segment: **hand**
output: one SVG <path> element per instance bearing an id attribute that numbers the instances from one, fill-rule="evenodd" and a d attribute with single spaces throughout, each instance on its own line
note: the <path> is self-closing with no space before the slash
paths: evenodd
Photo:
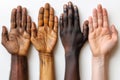
<path id="1" fill-rule="evenodd" d="M 89 40 L 90 46 L 94 57 L 95 56 L 106 55 L 108 53 L 114 48 L 118 40 L 118 34 L 116 29 L 114 25 L 113 25 L 110 27 L 109 28 L 108 15 L 106 9 L 102 8 L 101 4 L 100 6 L 99 4 L 96 10 L 95 8 L 93 11 L 93 17 L 90 17 L 89 20 Z"/>
<path id="2" fill-rule="evenodd" d="M 74 8 L 71 2 L 69 2 L 68 5 L 64 5 L 64 13 L 61 15 L 60 20 L 60 34 L 61 40 L 65 50 L 65 52 L 69 53 L 71 49 L 72 51 L 75 50 L 79 50 L 87 40 L 88 38 L 88 26 L 87 28 L 88 24 L 88 20 L 87 22 L 86 20 L 83 26 L 83 34 L 81 31 L 79 19 L 79 15 L 78 11 L 77 6 L 74 6 Z"/>
<path id="3" fill-rule="evenodd" d="M 31 35 L 32 33 L 31 40 L 32 43 L 38 51 L 42 53 L 51 53 L 53 50 L 57 41 L 58 34 L 57 36 L 58 30 L 58 20 L 57 16 L 54 16 L 54 9 L 51 7 L 50 6 L 48 3 L 46 3 L 45 8 L 41 7 L 39 12 L 38 21 L 38 29 L 36 29 L 35 23 L 32 24 Z"/>
<path id="4" fill-rule="evenodd" d="M 11 18 L 11 28 L 9 34 L 6 27 L 4 26 L 3 25 L 2 34 L 2 43 L 6 49 L 7 49 L 9 53 L 19 55 L 27 55 L 28 50 L 30 45 L 30 34 L 31 20 L 30 16 L 27 15 L 27 11 L 26 8 L 22 8 L 21 6 L 18 6 L 17 9 L 13 9 L 12 11 Z"/>

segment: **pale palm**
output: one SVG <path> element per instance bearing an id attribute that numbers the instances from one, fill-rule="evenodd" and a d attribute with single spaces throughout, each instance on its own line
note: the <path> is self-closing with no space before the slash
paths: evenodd
<path id="1" fill-rule="evenodd" d="M 90 17 L 89 20 L 89 28 L 90 26 L 89 31 L 89 41 L 92 52 L 94 56 L 105 55 L 111 51 L 113 49 L 117 42 L 118 36 L 117 30 L 116 29 L 114 25 L 113 25 L 110 27 L 109 28 L 108 17 L 106 9 L 103 9 L 101 5 L 98 5 L 98 8 L 93 10 L 93 17 Z"/>

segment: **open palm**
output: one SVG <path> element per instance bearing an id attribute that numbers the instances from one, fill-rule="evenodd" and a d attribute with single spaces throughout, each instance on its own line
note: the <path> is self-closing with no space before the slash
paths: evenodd
<path id="1" fill-rule="evenodd" d="M 94 9 L 93 14 L 93 19 L 91 16 L 89 19 L 89 28 L 90 26 L 89 35 L 89 40 L 90 46 L 92 50 L 94 56 L 103 55 L 105 55 L 110 52 L 115 45 L 116 45 L 118 37 L 116 36 L 118 36 L 117 31 L 114 26 L 114 25 L 109 28 L 108 17 L 106 9 L 102 9 L 102 6 L 100 5 L 98 5 L 98 9 L 96 9 L 98 10 Z"/>
<path id="2" fill-rule="evenodd" d="M 31 41 L 32 43 L 39 52 L 47 53 L 51 53 L 57 41 L 57 36 L 58 36 L 57 34 L 58 30 L 57 32 L 58 22 L 58 18 L 55 16 L 54 18 L 54 12 L 53 8 L 48 5 L 50 4 L 46 4 L 45 7 L 46 8 L 41 7 L 39 12 L 38 21 L 38 29 L 36 29 L 35 23 L 32 24 L 32 28 L 31 30 L 32 34 Z"/>
<path id="3" fill-rule="evenodd" d="M 30 16 L 27 16 L 27 12 L 26 8 L 22 8 L 21 6 L 18 6 L 17 9 L 13 9 L 12 11 L 11 20 L 11 28 L 9 34 L 8 33 L 7 29 L 4 25 L 3 27 L 2 34 L 2 43 L 4 46 L 8 51 L 9 52 L 12 54 L 23 55 L 27 55 L 27 52 L 29 48 L 30 44 L 30 33 L 31 21 Z M 24 14 L 21 14 L 22 13 Z"/>

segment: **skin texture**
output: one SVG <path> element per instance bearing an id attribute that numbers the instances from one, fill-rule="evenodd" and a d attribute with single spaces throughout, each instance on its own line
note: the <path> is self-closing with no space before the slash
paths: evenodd
<path id="1" fill-rule="evenodd" d="M 38 27 L 37 29 L 35 23 L 32 23 L 31 34 L 31 41 L 32 43 L 39 53 L 40 59 L 40 80 L 55 80 L 54 72 L 54 68 L 53 51 L 57 41 L 58 35 L 58 20 L 57 16 L 54 16 L 54 9 L 51 7 L 50 6 L 47 2 L 45 5 L 45 7 L 41 7 L 39 11 L 38 18 Z"/>
<path id="2" fill-rule="evenodd" d="M 63 8 L 63 13 L 60 17 L 60 35 L 61 39 L 65 52 L 66 67 L 65 72 L 65 80 L 80 80 L 79 73 L 79 52 L 80 50 L 83 46 L 86 41 L 87 41 L 88 37 L 88 21 L 85 21 L 83 25 L 83 32 L 81 32 L 81 29 L 79 19 L 79 15 L 78 11 L 77 6 L 73 6 L 71 2 L 68 2 L 68 6 L 66 3 Z"/>
<path id="3" fill-rule="evenodd" d="M 103 7 L 99 4 L 96 10 L 95 8 L 93 11 L 93 16 L 91 17 L 90 15 L 89 20 L 89 41 L 93 56 L 92 67 L 93 68 L 92 71 L 93 77 L 92 75 L 92 80 L 108 80 L 106 71 L 107 69 L 106 70 L 107 65 L 106 64 L 108 63 L 106 59 L 107 59 L 107 56 L 109 56 L 111 51 L 115 46 L 117 44 L 118 38 L 118 33 L 114 25 L 113 25 L 109 27 L 108 15 L 106 10 L 105 8 L 101 8 Z"/>
<path id="4" fill-rule="evenodd" d="M 30 44 L 30 34 L 31 20 L 30 16 L 27 15 L 27 11 L 26 8 L 22 8 L 21 6 L 18 6 L 17 9 L 15 7 L 12 11 L 11 16 L 11 26 L 10 31 L 8 34 L 7 28 L 4 26 L 3 25 L 2 32 L 2 43 L 3 45 L 12 56 L 11 67 L 10 80 L 28 80 L 28 74 L 27 61 L 27 57 L 28 51 Z"/>

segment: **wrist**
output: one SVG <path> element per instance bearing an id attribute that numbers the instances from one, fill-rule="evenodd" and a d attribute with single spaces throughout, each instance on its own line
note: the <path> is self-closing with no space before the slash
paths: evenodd
<path id="1" fill-rule="evenodd" d="M 79 57 L 80 50 L 74 49 L 68 49 L 70 50 L 65 50 L 65 57 L 74 56 L 75 57 Z"/>
<path id="2" fill-rule="evenodd" d="M 94 56 L 92 58 L 92 80 L 107 80 L 107 71 L 108 65 L 107 67 L 108 64 L 107 59 L 105 55 L 101 55 L 103 56 L 96 56 L 98 57 Z"/>
<path id="3" fill-rule="evenodd" d="M 39 53 L 40 65 L 40 80 L 55 80 L 54 71 L 54 58 L 53 54 L 49 53 Z"/>
<path id="4" fill-rule="evenodd" d="M 80 80 L 79 71 L 79 55 L 78 55 L 80 53 L 77 53 L 77 55 L 76 54 L 76 50 L 75 52 L 73 51 L 72 51 L 68 53 L 64 53 L 68 55 L 65 55 L 65 66 L 66 64 L 65 71 L 65 80 Z"/>
<path id="5" fill-rule="evenodd" d="M 11 60 L 12 60 L 11 63 L 11 69 L 10 76 L 10 80 L 19 80 L 17 79 L 24 80 L 28 80 L 28 67 L 27 56 L 24 56 L 14 55 L 12 53 L 11 57 L 12 55 Z"/>
<path id="6" fill-rule="evenodd" d="M 43 62 L 41 63 L 45 62 L 49 63 L 47 62 L 53 62 L 54 56 L 52 53 L 39 53 L 40 62 Z"/>

